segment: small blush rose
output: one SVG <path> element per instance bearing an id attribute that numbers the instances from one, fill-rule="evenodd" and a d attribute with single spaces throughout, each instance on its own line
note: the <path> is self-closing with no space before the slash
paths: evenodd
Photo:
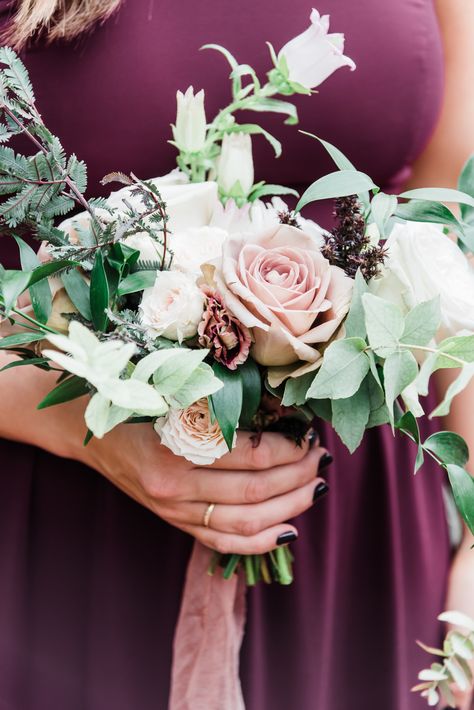
<path id="1" fill-rule="evenodd" d="M 193 276 L 176 271 L 164 271 L 158 273 L 154 286 L 144 290 L 139 309 L 143 326 L 154 337 L 160 336 L 180 342 L 197 334 L 198 325 L 201 320 L 204 306 L 204 296 L 201 290 L 197 287 Z"/>
<path id="2" fill-rule="evenodd" d="M 158 418 L 155 423 L 155 431 L 160 435 L 161 443 L 171 450 L 175 455 L 180 456 L 197 465 L 206 466 L 210 464 L 227 453 L 228 449 L 217 421 L 212 422 L 206 398 L 202 399 L 184 410 L 170 410 L 166 417 Z"/>
<path id="3" fill-rule="evenodd" d="M 206 297 L 205 308 L 203 318 L 198 327 L 199 343 L 202 347 L 210 349 L 214 359 L 231 370 L 235 370 L 237 366 L 245 362 L 249 354 L 251 342 L 251 335 L 249 329 L 240 323 L 227 309 L 220 294 L 216 291 L 208 287 L 202 287 Z"/>
<path id="4" fill-rule="evenodd" d="M 224 242 L 222 259 L 216 263 L 215 279 L 217 287 L 229 309 L 242 324 L 251 329 L 254 341 L 251 352 L 256 362 L 268 366 L 281 366 L 299 362 L 314 363 L 321 357 L 317 347 L 326 343 L 335 336 L 349 310 L 354 282 L 340 268 L 333 266 L 322 256 L 319 246 L 312 236 L 295 227 L 281 225 L 256 235 L 234 235 Z"/>

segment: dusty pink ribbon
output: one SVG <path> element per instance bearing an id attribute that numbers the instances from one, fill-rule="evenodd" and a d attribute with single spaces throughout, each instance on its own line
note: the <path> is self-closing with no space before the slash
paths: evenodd
<path id="1" fill-rule="evenodd" d="M 180 613 L 175 633 L 169 710 L 245 710 L 239 675 L 239 654 L 242 641 L 245 621 L 245 582 L 241 574 L 235 575 L 229 580 L 224 579 L 219 569 L 212 577 L 208 573 L 212 552 L 196 541 L 188 566 Z"/>

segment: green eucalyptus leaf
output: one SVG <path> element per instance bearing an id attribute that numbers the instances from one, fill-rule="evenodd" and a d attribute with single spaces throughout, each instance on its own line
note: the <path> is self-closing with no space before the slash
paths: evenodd
<path id="1" fill-rule="evenodd" d="M 242 378 L 239 370 L 232 371 L 218 363 L 214 363 L 213 367 L 214 373 L 223 383 L 225 386 L 210 397 L 214 414 L 221 429 L 223 436 L 230 451 L 232 448 L 234 437 L 241 415 L 243 403 L 243 391 Z"/>
<path id="2" fill-rule="evenodd" d="M 335 341 L 326 349 L 323 363 L 307 393 L 308 399 L 347 399 L 357 392 L 370 367 L 369 360 L 365 352 L 367 346 L 364 340 L 360 338 L 347 338 L 349 339 Z"/>
<path id="3" fill-rule="evenodd" d="M 181 349 L 172 351 L 168 350 L 162 351 L 163 355 L 163 360 L 157 369 L 154 370 L 153 377 L 154 386 L 161 395 L 175 395 L 192 376 L 196 369 L 200 366 L 209 351 L 202 349 Z"/>
<path id="4" fill-rule="evenodd" d="M 462 467 L 455 464 L 448 464 L 447 467 L 448 474 L 454 497 L 458 509 L 474 536 L 474 480 L 470 474 Z"/>
<path id="5" fill-rule="evenodd" d="M 200 363 L 183 385 L 174 393 L 170 399 L 170 405 L 180 409 L 185 409 L 195 402 L 202 398 L 206 398 L 218 391 L 222 387 L 222 383 L 218 380 L 210 366 L 205 363 Z"/>
<path id="6" fill-rule="evenodd" d="M 329 423 L 333 422 L 332 421 L 332 401 L 329 399 L 308 399 L 306 404 L 310 409 L 315 416 Z"/>
<path id="7" fill-rule="evenodd" d="M 454 464 L 463 467 L 466 465 L 469 459 L 469 450 L 467 445 L 463 438 L 454 432 L 446 431 L 442 431 L 434 434 L 427 438 L 423 444 L 423 448 L 432 454 L 443 464 Z"/>
<path id="8" fill-rule="evenodd" d="M 37 320 L 42 323 L 46 323 L 51 315 L 52 309 L 52 295 L 48 280 L 44 280 L 30 287 L 29 292 L 34 313 Z M 32 271 L 37 267 L 41 265 L 36 253 L 24 240 L 17 236 L 13 235 L 19 247 L 21 266 L 24 271 Z"/>
<path id="9" fill-rule="evenodd" d="M 282 400 L 282 405 L 289 407 L 294 405 L 299 406 L 304 405 L 307 400 L 307 393 L 314 379 L 314 372 L 309 372 L 299 377 L 286 379 L 284 394 Z"/>
<path id="10" fill-rule="evenodd" d="M 92 321 L 92 315 L 91 311 L 89 286 L 78 270 L 74 269 L 74 270 L 67 271 L 62 274 L 62 281 L 68 296 L 81 315 L 88 321 Z"/>
<path id="11" fill-rule="evenodd" d="M 387 225 L 390 219 L 396 211 L 398 203 L 396 195 L 389 195 L 380 191 L 373 198 L 370 204 L 372 217 L 379 230 L 380 234 L 383 239 L 386 235 Z"/>
<path id="12" fill-rule="evenodd" d="M 404 330 L 405 320 L 402 311 L 396 305 L 367 292 L 362 297 L 362 302 L 365 314 L 365 322 L 370 345 L 373 350 L 380 356 L 385 357 L 391 354 L 397 349 L 399 342 Z"/>
<path id="13" fill-rule="evenodd" d="M 389 355 L 385 361 L 383 370 L 384 376 L 384 384 L 386 395 L 386 401 L 390 416 L 390 420 L 393 427 L 394 424 L 392 413 L 395 400 L 415 379 L 418 373 L 418 365 L 412 353 L 407 350 L 400 350 Z"/>
<path id="14" fill-rule="evenodd" d="M 108 321 L 106 310 L 109 304 L 109 287 L 105 270 L 102 252 L 98 249 L 95 259 L 93 268 L 91 273 L 90 294 L 90 305 L 93 325 L 96 330 L 101 331 L 105 331 L 107 326 Z"/>
<path id="15" fill-rule="evenodd" d="M 337 399 L 332 402 L 332 423 L 335 430 L 351 454 L 357 449 L 360 444 L 368 422 L 371 409 L 368 378 L 366 378 L 357 392 L 349 398 L 345 399 Z"/>
<path id="16" fill-rule="evenodd" d="M 349 312 L 345 322 L 345 328 L 347 337 L 356 337 L 365 338 L 367 333 L 365 321 L 365 313 L 362 302 L 362 296 L 368 292 L 368 286 L 359 269 L 355 277 L 351 304 Z"/>
<path id="17" fill-rule="evenodd" d="M 431 300 L 423 302 L 414 307 L 407 315 L 405 319 L 405 325 L 401 339 L 401 343 L 423 346 L 427 345 L 434 337 L 439 328 L 441 321 L 441 313 L 440 300 L 439 296 Z"/>
<path id="18" fill-rule="evenodd" d="M 447 389 L 444 397 L 442 401 L 430 415 L 430 418 L 441 416 L 446 416 L 449 414 L 452 402 L 455 396 L 461 393 L 470 383 L 474 375 L 474 364 L 464 366 L 459 375 L 454 382 L 451 383 Z"/>
<path id="19" fill-rule="evenodd" d="M 414 473 L 416 474 L 422 465 L 424 461 L 423 447 L 422 447 L 418 422 L 412 412 L 408 411 L 395 423 L 395 428 L 411 438 L 417 446 L 417 453 L 415 461 Z"/>
<path id="20" fill-rule="evenodd" d="M 474 197 L 459 190 L 448 188 L 419 188 L 417 189 L 413 189 L 400 194 L 400 198 L 437 202 L 452 202 L 466 205 L 474 208 Z"/>
<path id="21" fill-rule="evenodd" d="M 458 182 L 458 189 L 474 197 L 474 154 L 466 162 L 461 172 Z M 474 210 L 472 207 L 465 205 L 461 205 L 461 213 L 463 220 L 472 223 L 474 216 Z"/>
<path id="22" fill-rule="evenodd" d="M 341 170 L 329 174 L 318 179 L 304 192 L 296 207 L 297 212 L 301 210 L 304 206 L 312 202 L 327 199 L 332 199 L 356 194 L 378 188 L 367 174 L 352 170 Z"/>

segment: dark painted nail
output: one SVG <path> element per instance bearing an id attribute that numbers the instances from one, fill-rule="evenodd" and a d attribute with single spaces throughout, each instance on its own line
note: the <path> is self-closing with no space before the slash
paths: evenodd
<path id="1" fill-rule="evenodd" d="M 282 545 L 287 544 L 296 540 L 297 538 L 297 534 L 292 531 L 287 531 L 289 532 L 282 533 L 277 539 L 277 545 L 281 546 Z"/>
<path id="2" fill-rule="evenodd" d="M 319 440 L 319 437 L 317 432 L 313 429 L 309 433 L 308 437 L 309 449 L 311 450 L 316 444 Z"/>
<path id="3" fill-rule="evenodd" d="M 316 487 L 314 491 L 313 500 L 313 502 L 315 502 L 319 499 L 325 495 L 326 495 L 329 490 L 329 485 L 325 482 L 320 482 Z"/>
<path id="4" fill-rule="evenodd" d="M 321 458 L 319 463 L 319 467 L 318 471 L 320 471 L 326 468 L 330 465 L 331 465 L 333 461 L 333 457 L 330 453 L 326 452 Z"/>

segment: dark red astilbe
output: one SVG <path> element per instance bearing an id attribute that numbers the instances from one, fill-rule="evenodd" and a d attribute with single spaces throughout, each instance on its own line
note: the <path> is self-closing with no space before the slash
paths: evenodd
<path id="1" fill-rule="evenodd" d="M 199 343 L 202 347 L 210 349 L 214 359 L 231 370 L 235 370 L 237 366 L 245 362 L 249 354 L 251 343 L 251 335 L 249 330 L 234 316 L 227 309 L 220 293 L 213 289 L 204 286 L 203 290 L 206 296 L 206 303 L 202 321 L 198 327 Z"/>

